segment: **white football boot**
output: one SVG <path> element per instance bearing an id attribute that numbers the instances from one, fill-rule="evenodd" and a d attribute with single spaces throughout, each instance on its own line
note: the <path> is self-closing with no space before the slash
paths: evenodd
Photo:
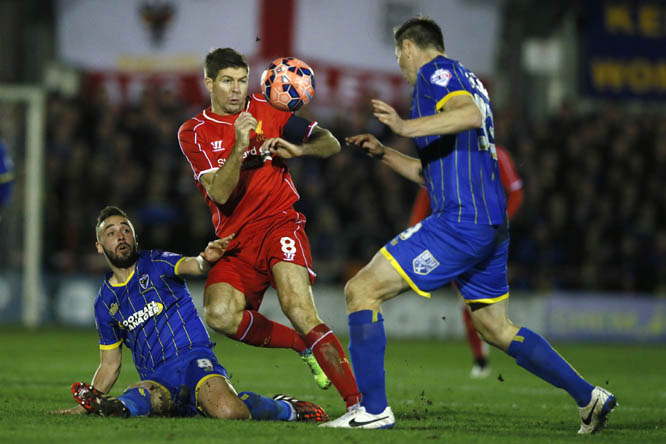
<path id="1" fill-rule="evenodd" d="M 587 406 L 579 408 L 579 412 L 581 421 L 581 425 L 578 434 L 591 434 L 600 430 L 604 427 L 607 417 L 610 413 L 617 405 L 617 401 L 613 394 L 598 386 L 593 389 L 590 402 Z"/>
<path id="2" fill-rule="evenodd" d="M 372 414 L 367 412 L 364 406 L 357 404 L 350 407 L 347 413 L 335 420 L 320 424 L 320 427 L 341 428 L 383 429 L 393 428 L 395 425 L 395 417 L 389 405 L 379 414 Z"/>
<path id="3" fill-rule="evenodd" d="M 484 379 L 489 377 L 491 373 L 491 369 L 489 365 L 482 367 L 478 364 L 474 364 L 470 372 L 470 378 L 475 379 Z"/>

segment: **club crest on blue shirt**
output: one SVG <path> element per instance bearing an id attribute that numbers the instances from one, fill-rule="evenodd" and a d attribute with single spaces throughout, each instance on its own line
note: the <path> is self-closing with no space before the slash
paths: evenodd
<path id="1" fill-rule="evenodd" d="M 452 77 L 451 71 L 444 69 L 438 69 L 430 76 L 430 82 L 439 86 L 444 87 L 448 85 L 449 81 Z"/>
<path id="2" fill-rule="evenodd" d="M 414 273 L 421 275 L 426 275 L 436 268 L 440 265 L 439 263 L 429 251 L 430 250 L 426 250 L 413 259 L 413 269 Z"/>
<path id="3" fill-rule="evenodd" d="M 150 285 L 149 275 L 148 274 L 144 274 L 139 278 L 139 282 L 141 290 L 145 290 L 144 291 L 148 289 Z"/>

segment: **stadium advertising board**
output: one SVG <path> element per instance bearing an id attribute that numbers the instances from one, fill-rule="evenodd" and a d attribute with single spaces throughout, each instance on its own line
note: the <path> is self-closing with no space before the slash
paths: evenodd
<path id="1" fill-rule="evenodd" d="M 622 99 L 666 100 L 666 0 L 638 1 L 609 1 L 596 0 L 584 2 L 585 15 L 581 56 L 582 80 L 582 93 L 599 98 Z"/>
<path id="2" fill-rule="evenodd" d="M 652 297 L 624 295 L 620 297 L 609 294 L 594 295 L 587 293 L 578 294 L 570 292 L 551 296 L 546 301 L 544 331 L 550 340 L 616 342 L 666 342 L 666 300 Z"/>

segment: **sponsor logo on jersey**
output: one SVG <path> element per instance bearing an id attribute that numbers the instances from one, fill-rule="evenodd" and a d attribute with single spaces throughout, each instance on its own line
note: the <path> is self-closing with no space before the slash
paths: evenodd
<path id="1" fill-rule="evenodd" d="M 442 87 L 446 87 L 452 77 L 451 71 L 444 69 L 438 69 L 430 76 L 430 82 L 437 85 Z"/>
<path id="2" fill-rule="evenodd" d="M 150 285 L 150 281 L 149 276 L 148 274 L 144 274 L 139 278 L 139 282 L 141 290 L 145 290 L 144 291 L 148 289 Z"/>
<path id="3" fill-rule="evenodd" d="M 149 319 L 161 313 L 164 307 L 163 304 L 155 301 L 152 301 L 147 304 L 140 310 L 136 312 L 131 315 L 126 319 L 122 321 L 122 326 L 130 331 L 135 329 Z"/>
<path id="4" fill-rule="evenodd" d="M 413 259 L 413 269 L 414 273 L 421 275 L 426 275 L 439 266 L 440 264 L 428 250 L 424 250 L 423 252 Z"/>
<path id="5" fill-rule="evenodd" d="M 266 149 L 261 146 L 252 146 L 247 148 L 243 155 L 242 159 L 241 170 L 253 169 L 261 167 L 265 162 L 272 159 L 270 152 L 270 150 Z M 226 158 L 218 158 L 217 163 L 219 167 L 223 166 L 226 162 Z"/>
<path id="6" fill-rule="evenodd" d="M 225 150 L 226 149 L 222 146 L 223 140 L 218 140 L 211 142 L 213 152 L 220 152 Z"/>

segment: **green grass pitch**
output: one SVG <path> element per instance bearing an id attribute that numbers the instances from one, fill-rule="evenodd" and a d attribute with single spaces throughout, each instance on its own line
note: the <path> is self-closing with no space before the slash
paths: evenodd
<path id="1" fill-rule="evenodd" d="M 94 329 L 42 329 L 0 328 L 0 443 L 59 442 L 114 443 L 215 442 L 350 443 L 373 442 L 391 443 L 426 442 L 514 443 L 519 442 L 551 443 L 594 442 L 615 443 L 666 442 L 666 353 L 662 346 L 558 344 L 557 348 L 588 380 L 614 391 L 620 405 L 613 413 L 605 430 L 595 436 L 576 436 L 579 423 L 575 404 L 564 391 L 553 388 L 515 365 L 513 360 L 496 350 L 491 351 L 492 377 L 477 382 L 468 378 L 471 356 L 464 342 L 391 340 L 388 325 L 389 343 L 386 362 L 389 400 L 397 419 L 396 429 L 371 431 L 322 429 L 310 424 L 244 421 L 222 421 L 205 418 L 134 418 L 125 420 L 113 418 L 56 416 L 49 411 L 74 405 L 69 388 L 74 381 L 90 381 L 98 362 L 97 338 Z M 267 396 L 282 393 L 317 402 L 334 418 L 344 412 L 344 405 L 334 388 L 324 392 L 318 389 L 305 366 L 293 351 L 258 349 L 215 335 L 216 351 L 221 363 L 230 371 L 236 390 L 251 390 Z M 129 354 L 125 349 L 123 370 L 112 392 L 117 395 L 138 378 Z"/>

